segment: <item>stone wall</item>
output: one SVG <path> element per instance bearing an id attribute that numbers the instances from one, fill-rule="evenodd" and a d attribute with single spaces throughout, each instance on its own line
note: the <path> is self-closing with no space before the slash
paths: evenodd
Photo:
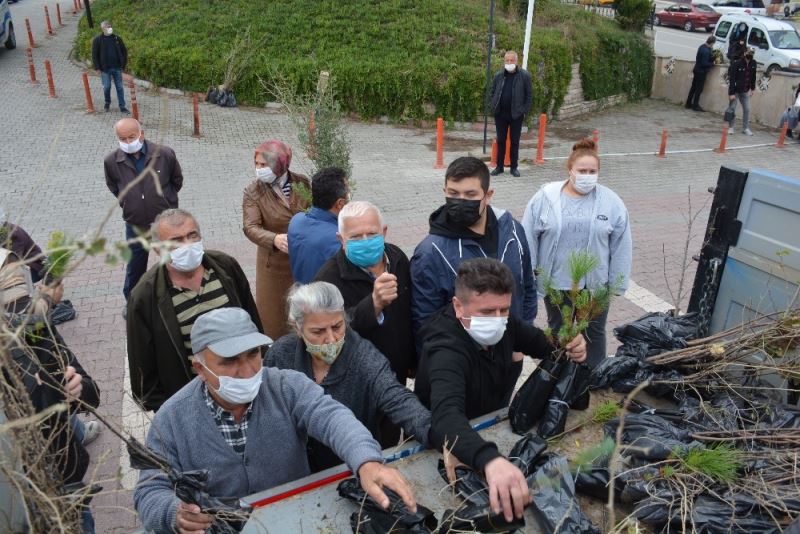
<path id="1" fill-rule="evenodd" d="M 572 65 L 572 72 L 571 79 L 564 102 L 556 114 L 556 119 L 567 119 L 583 115 L 589 112 L 596 111 L 605 107 L 616 105 L 626 101 L 626 95 L 623 94 L 610 96 L 599 100 L 588 101 L 584 100 L 581 78 L 579 72 L 580 65 L 576 63 Z"/>

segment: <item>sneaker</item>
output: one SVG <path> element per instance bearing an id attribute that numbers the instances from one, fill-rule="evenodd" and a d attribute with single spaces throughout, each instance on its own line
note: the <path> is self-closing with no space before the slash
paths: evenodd
<path id="1" fill-rule="evenodd" d="M 102 428 L 98 421 L 91 420 L 84 423 L 85 430 L 84 433 L 84 437 L 82 443 L 85 446 L 96 440 L 100 433 Z"/>
<path id="2" fill-rule="evenodd" d="M 496 176 L 504 173 L 504 169 L 500 167 L 497 167 L 493 170 L 492 170 L 490 174 L 493 176 Z"/>
<path id="3" fill-rule="evenodd" d="M 104 110 L 105 112 L 109 112 L 110 107 L 110 103 L 105 103 L 104 106 Z"/>
<path id="4" fill-rule="evenodd" d="M 126 115 L 130 115 L 132 113 L 126 108 L 121 108 L 120 111 L 121 113 Z"/>
<path id="5" fill-rule="evenodd" d="M 734 133 L 734 129 L 733 127 L 729 127 L 728 130 L 728 135 L 733 135 Z"/>
<path id="6" fill-rule="evenodd" d="M 517 169 L 513 169 L 510 171 L 512 176 L 516 177 L 520 177 L 520 173 Z"/>
<path id="7" fill-rule="evenodd" d="M 753 134 L 753 132 L 748 128 L 744 130 L 743 129 L 743 133 L 748 136 L 752 136 Z"/>

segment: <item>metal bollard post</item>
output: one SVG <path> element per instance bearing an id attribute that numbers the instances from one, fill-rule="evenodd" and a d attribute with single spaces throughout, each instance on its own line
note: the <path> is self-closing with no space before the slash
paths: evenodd
<path id="1" fill-rule="evenodd" d="M 50 60 L 45 60 L 44 63 L 48 82 L 49 94 L 49 98 L 56 98 L 56 95 L 54 83 L 51 66 Z"/>
<path id="2" fill-rule="evenodd" d="M 85 92 L 85 96 L 87 104 L 87 113 L 94 113 L 95 111 L 93 106 L 93 102 L 90 87 L 88 76 L 86 72 L 82 72 L 82 79 L 84 87 Z"/>
<path id="3" fill-rule="evenodd" d="M 32 54 L 32 49 L 27 47 L 27 52 L 29 71 L 30 79 L 32 84 L 39 84 L 36 78 L 36 74 L 35 67 Z"/>

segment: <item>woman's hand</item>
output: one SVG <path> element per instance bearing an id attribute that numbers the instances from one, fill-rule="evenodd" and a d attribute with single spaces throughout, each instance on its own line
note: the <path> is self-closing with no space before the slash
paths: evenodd
<path id="1" fill-rule="evenodd" d="M 289 250 L 288 249 L 288 238 L 287 234 L 276 234 L 273 242 L 275 248 L 283 252 L 288 254 Z"/>

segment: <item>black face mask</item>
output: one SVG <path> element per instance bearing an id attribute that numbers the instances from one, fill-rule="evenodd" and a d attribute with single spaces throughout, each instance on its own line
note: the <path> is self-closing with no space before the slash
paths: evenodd
<path id="1" fill-rule="evenodd" d="M 481 200 L 474 200 L 446 197 L 446 212 L 448 220 L 453 224 L 464 227 L 469 227 L 478 221 L 483 213 L 480 210 Z"/>

